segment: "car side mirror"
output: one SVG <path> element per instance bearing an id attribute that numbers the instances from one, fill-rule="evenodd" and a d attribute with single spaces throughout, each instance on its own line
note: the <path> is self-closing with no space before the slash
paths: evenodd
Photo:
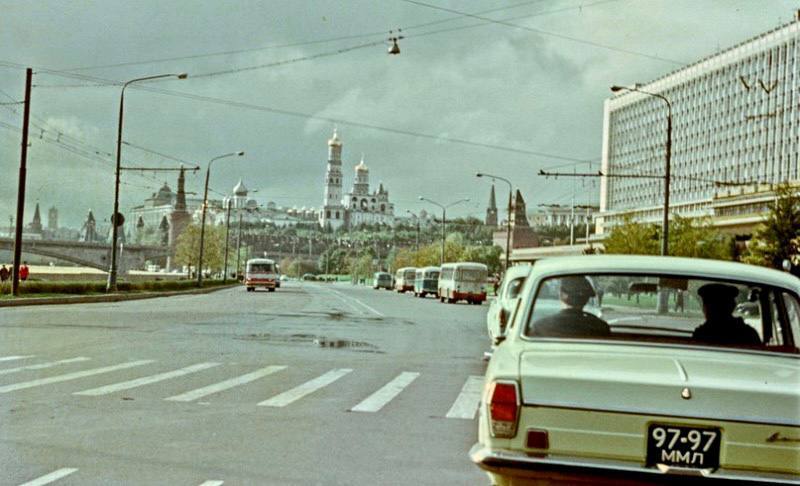
<path id="1" fill-rule="evenodd" d="M 506 336 L 504 335 L 499 335 L 494 338 L 494 343 L 495 345 L 499 345 L 500 344 L 506 340 Z"/>

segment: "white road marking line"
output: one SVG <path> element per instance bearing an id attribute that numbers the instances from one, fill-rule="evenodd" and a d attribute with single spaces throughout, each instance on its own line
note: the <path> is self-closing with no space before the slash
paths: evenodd
<path id="1" fill-rule="evenodd" d="M 72 474 L 79 470 L 76 468 L 62 468 L 40 477 L 32 480 L 19 486 L 39 486 L 49 484 L 57 480 Z"/>
<path id="2" fill-rule="evenodd" d="M 347 303 L 352 306 L 349 302 L 344 299 L 349 299 L 359 304 L 368 310 L 376 314 L 381 317 L 385 317 L 385 315 L 358 299 L 335 290 L 331 289 L 325 289 L 335 294 L 341 298 Z M 359 309 L 356 308 L 357 311 L 364 312 Z"/>
<path id="3" fill-rule="evenodd" d="M 399 394 L 419 376 L 419 372 L 403 372 L 387 384 L 351 409 L 351 411 L 358 412 L 376 412 L 380 410 Z"/>
<path id="4" fill-rule="evenodd" d="M 18 360 L 27 359 L 35 357 L 35 355 L 27 355 L 23 356 L 12 356 L 0 357 L 0 362 L 7 361 L 13 361 Z"/>
<path id="5" fill-rule="evenodd" d="M 363 310 L 357 307 L 338 292 L 328 289 L 324 289 L 332 294 L 347 305 L 356 312 L 359 313 L 363 313 Z"/>
<path id="6" fill-rule="evenodd" d="M 201 486 L 220 486 L 224 484 L 224 481 L 220 480 L 208 480 L 198 485 Z"/>
<path id="7" fill-rule="evenodd" d="M 0 386 L 0 393 L 5 393 L 18 390 L 44 385 L 77 379 L 99 374 L 125 369 L 152 363 L 155 360 L 138 360 L 111 366 L 98 368 L 40 379 L 3 386 Z"/>
<path id="8" fill-rule="evenodd" d="M 164 400 L 171 401 L 188 402 L 244 384 L 251 382 L 263 377 L 277 372 L 287 368 L 287 366 L 270 366 L 233 378 L 215 384 L 189 391 L 185 393 L 166 398 Z"/>
<path id="9" fill-rule="evenodd" d="M 94 396 L 104 395 L 119 391 L 146 385 L 189 374 L 200 371 L 220 365 L 220 363 L 201 363 L 172 371 L 144 377 L 81 391 L 72 393 L 73 395 Z"/>
<path id="10" fill-rule="evenodd" d="M 474 419 L 477 410 L 480 402 L 484 379 L 484 376 L 469 376 L 457 398 L 446 415 L 446 418 Z"/>
<path id="11" fill-rule="evenodd" d="M 258 406 L 282 407 L 288 405 L 301 398 L 330 384 L 354 370 L 350 369 L 334 369 L 316 378 L 278 395 L 259 403 Z"/>
<path id="12" fill-rule="evenodd" d="M 87 357 L 77 357 L 51 362 L 42 363 L 40 364 L 23 366 L 15 368 L 4 369 L 0 370 L 0 375 L 9 374 L 21 371 L 30 370 L 46 369 L 61 364 L 66 364 L 70 363 L 86 361 L 91 359 Z"/>
<path id="13" fill-rule="evenodd" d="M 381 317 L 385 317 L 385 315 L 358 299 L 354 297 L 349 297 L 351 298 L 357 303 L 361 305 L 377 315 Z"/>

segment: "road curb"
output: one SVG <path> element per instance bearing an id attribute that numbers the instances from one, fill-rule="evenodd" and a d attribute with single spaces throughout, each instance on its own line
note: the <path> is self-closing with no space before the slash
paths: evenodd
<path id="1" fill-rule="evenodd" d="M 84 296 L 33 298 L 23 298 L 5 301 L 0 301 L 0 307 L 9 307 L 39 305 L 57 305 L 87 303 L 120 302 L 120 301 L 139 300 L 182 295 L 205 294 L 220 290 L 231 288 L 241 284 L 235 283 L 234 284 L 222 285 L 199 289 L 153 292 L 124 293 Z"/>

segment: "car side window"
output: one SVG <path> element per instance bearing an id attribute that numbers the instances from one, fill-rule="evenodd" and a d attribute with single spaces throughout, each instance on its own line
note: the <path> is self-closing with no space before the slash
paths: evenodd
<path id="1" fill-rule="evenodd" d="M 506 298 L 511 299 L 516 298 L 519 294 L 523 286 L 525 280 L 523 276 L 512 280 L 508 283 L 506 293 L 505 291 Z"/>
<path id="2" fill-rule="evenodd" d="M 787 293 L 783 293 L 782 296 L 788 320 L 788 327 L 791 331 L 792 337 L 796 347 L 798 346 L 798 341 L 800 341 L 800 305 L 795 297 Z"/>

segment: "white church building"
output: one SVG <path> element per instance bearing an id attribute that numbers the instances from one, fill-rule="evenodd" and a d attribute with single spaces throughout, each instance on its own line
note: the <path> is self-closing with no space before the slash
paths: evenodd
<path id="1" fill-rule="evenodd" d="M 364 161 L 363 154 L 359 164 L 354 167 L 354 182 L 350 192 L 343 194 L 342 153 L 342 143 L 334 129 L 333 137 L 328 141 L 328 157 L 323 206 L 319 214 L 319 223 L 323 228 L 328 227 L 335 230 L 342 227 L 351 228 L 363 224 L 382 224 L 391 226 L 395 225 L 394 206 L 389 200 L 389 193 L 380 182 L 377 190 L 370 192 L 369 185 L 369 170 Z"/>

